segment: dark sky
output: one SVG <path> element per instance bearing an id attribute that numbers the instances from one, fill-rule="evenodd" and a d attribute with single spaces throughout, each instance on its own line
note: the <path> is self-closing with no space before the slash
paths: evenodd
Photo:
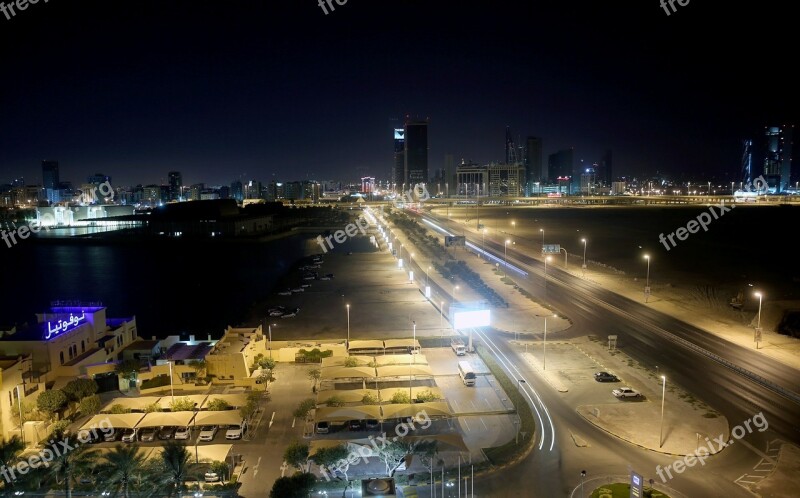
<path id="1" fill-rule="evenodd" d="M 687 173 L 694 178 L 738 173 L 742 139 L 757 134 L 766 124 L 798 121 L 797 81 L 789 73 L 797 67 L 797 20 L 785 1 L 771 0 L 734 4 L 693 0 L 668 17 L 657 0 L 488 2 L 435 0 L 350 0 L 326 16 L 314 0 L 203 0 L 119 1 L 41 0 L 9 20 L 0 13 L 0 184 L 23 175 L 28 183 L 41 182 L 41 159 L 59 159 L 62 179 L 80 184 L 93 171 L 112 175 L 115 184 L 161 183 L 170 169 L 182 170 L 185 183 L 229 183 L 236 178 L 353 180 L 366 174 L 387 178 L 392 164 L 392 128 L 404 114 L 430 118 L 430 169 L 442 166 L 444 153 L 480 162 L 503 159 L 505 127 L 510 125 L 515 135 L 541 135 L 545 154 L 573 146 L 578 159 L 597 161 L 606 147 L 614 150 L 615 174 Z"/>

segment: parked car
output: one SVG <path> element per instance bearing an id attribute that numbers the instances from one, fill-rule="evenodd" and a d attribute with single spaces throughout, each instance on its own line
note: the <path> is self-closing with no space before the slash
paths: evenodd
<path id="1" fill-rule="evenodd" d="M 331 279 L 335 278 L 333 273 L 329 273 L 324 276 L 327 277 Z"/>
<path id="2" fill-rule="evenodd" d="M 135 442 L 137 438 L 137 432 L 135 428 L 128 428 L 130 429 L 125 429 L 122 434 L 121 439 L 124 442 L 128 443 Z"/>
<path id="3" fill-rule="evenodd" d="M 231 425 L 229 426 L 225 436 L 227 440 L 236 440 L 241 439 L 247 430 L 247 422 L 243 420 L 240 424 L 236 425 Z"/>
<path id="4" fill-rule="evenodd" d="M 292 311 L 282 315 L 280 318 L 282 319 L 295 317 L 298 314 L 294 311 Z"/>
<path id="5" fill-rule="evenodd" d="M 323 280 L 328 281 L 326 280 L 331 280 L 331 277 L 325 276 L 321 276 L 323 277 L 319 277 L 319 280 Z"/>
<path id="6" fill-rule="evenodd" d="M 215 472 L 208 470 L 204 475 L 204 481 L 209 483 L 214 482 L 219 482 L 220 480 L 220 476 Z"/>
<path id="7" fill-rule="evenodd" d="M 124 430 L 114 428 L 104 434 L 103 438 L 105 442 L 109 442 L 118 441 L 122 436 Z"/>
<path id="8" fill-rule="evenodd" d="M 306 291 L 304 290 L 306 289 L 302 287 L 299 287 L 292 289 L 293 294 L 294 293 L 298 293 Z"/>
<path id="9" fill-rule="evenodd" d="M 351 431 L 361 431 L 364 427 L 361 421 L 359 420 L 350 420 L 348 423 L 348 429 Z"/>
<path id="10" fill-rule="evenodd" d="M 601 371 L 594 374 L 594 377 L 597 382 L 615 382 L 620 381 L 618 377 L 610 373 Z"/>
<path id="11" fill-rule="evenodd" d="M 214 425 L 208 426 L 203 426 L 200 431 L 198 438 L 199 441 L 212 441 L 214 438 L 218 430 L 218 426 Z"/>
<path id="12" fill-rule="evenodd" d="M 292 291 L 290 289 L 284 291 L 278 292 L 278 295 L 285 296 L 290 296 L 292 295 Z"/>
<path id="13" fill-rule="evenodd" d="M 190 439 L 191 435 L 191 427 L 180 427 L 175 430 L 174 436 L 173 436 L 175 440 L 186 440 Z"/>
<path id="14" fill-rule="evenodd" d="M 139 437 L 140 441 L 145 442 L 150 442 L 154 441 L 157 432 L 155 428 L 143 428 L 139 433 Z"/>
<path id="15" fill-rule="evenodd" d="M 330 427 L 329 423 L 324 421 L 317 422 L 315 431 L 319 434 L 326 434 L 330 432 Z"/>
<path id="16" fill-rule="evenodd" d="M 311 284 L 307 283 L 305 284 L 301 284 L 301 286 L 300 287 L 305 289 L 306 288 L 310 288 L 311 286 Z"/>
<path id="17" fill-rule="evenodd" d="M 168 440 L 173 438 L 176 432 L 176 428 L 171 426 L 164 426 L 159 429 L 158 434 L 158 439 L 163 440 Z"/>
<path id="18" fill-rule="evenodd" d="M 616 397 L 622 399 L 637 399 L 643 397 L 641 393 L 638 392 L 629 387 L 623 387 L 616 389 L 612 390 L 612 394 Z"/>
<path id="19" fill-rule="evenodd" d="M 365 425 L 367 430 L 376 430 L 380 428 L 380 422 L 376 419 L 367 419 Z"/>
<path id="20" fill-rule="evenodd" d="M 285 313 L 284 312 L 283 310 L 275 310 L 269 312 L 269 316 L 274 317 L 281 316 Z"/>
<path id="21" fill-rule="evenodd" d="M 316 276 L 315 274 L 306 274 L 302 277 L 304 281 L 313 280 L 317 277 Z"/>

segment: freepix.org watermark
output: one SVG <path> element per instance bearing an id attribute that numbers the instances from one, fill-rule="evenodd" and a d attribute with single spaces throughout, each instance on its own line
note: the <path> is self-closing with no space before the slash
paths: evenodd
<path id="1" fill-rule="evenodd" d="M 347 225 L 344 230 L 338 230 L 332 234 L 324 238 L 320 234 L 316 240 L 325 254 L 329 249 L 333 250 L 334 246 L 331 239 L 338 244 L 342 244 L 350 238 L 356 236 L 359 232 L 364 236 L 370 224 L 370 222 L 363 214 L 357 218 L 355 222 Z M 326 249 L 326 242 L 328 247 Z"/>
<path id="2" fill-rule="evenodd" d="M 348 0 L 318 0 L 318 4 L 323 11 L 325 15 L 328 15 L 330 9 L 331 12 L 335 11 L 334 2 L 340 6 L 344 6 Z"/>
<path id="3" fill-rule="evenodd" d="M 666 236 L 662 232 L 659 236 L 659 240 L 668 251 L 677 246 L 677 242 L 673 239 L 677 238 L 680 242 L 687 240 L 690 234 L 694 234 L 699 232 L 700 228 L 707 232 L 709 224 L 714 220 L 718 219 L 736 207 L 734 204 L 729 207 L 725 207 L 725 202 L 723 199 L 717 207 L 719 214 L 714 210 L 715 206 L 710 206 L 708 212 L 703 212 L 694 219 L 688 222 L 685 227 L 681 227 Z"/>
<path id="4" fill-rule="evenodd" d="M 416 422 L 421 429 L 427 429 L 432 425 L 432 421 L 426 411 L 422 410 L 409 420 L 396 426 L 395 431 L 396 436 L 389 439 L 386 433 L 382 433 L 379 437 L 369 436 L 369 440 L 370 446 L 359 446 L 358 451 L 352 450 L 346 458 L 340 460 L 334 465 L 327 467 L 320 465 L 320 472 L 327 481 L 332 481 L 329 473 L 334 476 L 337 472 L 343 474 L 348 471 L 351 465 L 357 465 L 360 459 L 364 464 L 368 464 L 368 458 L 382 454 L 390 441 L 394 442 L 401 438 L 406 436 L 411 432 L 417 429 Z"/>
<path id="5" fill-rule="evenodd" d="M 726 441 L 724 435 L 721 435 L 711 441 L 708 437 L 704 438 L 707 444 L 697 448 L 693 454 L 684 456 L 684 459 L 679 459 L 663 468 L 660 465 L 656 467 L 656 473 L 665 484 L 669 479 L 674 479 L 671 470 L 678 474 L 684 473 L 685 468 L 694 467 L 699 461 L 703 467 L 707 458 L 712 455 L 718 453 L 728 446 L 732 445 L 737 440 L 742 439 L 745 435 L 753 433 L 753 427 L 751 427 L 751 422 L 759 432 L 763 432 L 767 430 L 769 425 L 762 411 L 731 430 L 731 439 Z"/>
<path id="6" fill-rule="evenodd" d="M 16 0 L 7 4 L 4 2 L 0 2 L 0 10 L 5 16 L 7 20 L 11 20 L 15 16 L 17 15 L 17 11 L 23 11 L 27 9 L 30 5 L 33 5 L 39 2 L 39 0 Z M 48 3 L 50 0 L 43 0 L 44 3 Z"/>
<path id="7" fill-rule="evenodd" d="M 81 444 L 85 444 L 101 436 L 98 432 L 98 428 L 103 436 L 109 434 L 114 430 L 109 419 L 107 418 L 100 421 L 99 424 L 90 426 L 89 429 L 84 429 L 79 431 L 76 438 L 72 438 L 65 436 L 59 441 L 52 439 L 49 441 L 49 445 L 42 449 L 37 453 L 30 455 L 27 459 L 10 466 L 3 465 L 0 469 L 0 474 L 8 484 L 18 479 L 18 475 L 25 475 L 32 469 L 42 466 L 49 468 L 50 464 L 53 460 L 62 456 L 77 448 Z"/>

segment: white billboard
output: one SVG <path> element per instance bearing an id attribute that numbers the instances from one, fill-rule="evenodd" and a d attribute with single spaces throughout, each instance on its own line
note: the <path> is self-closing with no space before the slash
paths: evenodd
<path id="1" fill-rule="evenodd" d="M 490 326 L 490 310 L 474 310 L 470 311 L 458 311 L 454 312 L 453 317 L 454 329 L 462 329 L 487 326 Z"/>

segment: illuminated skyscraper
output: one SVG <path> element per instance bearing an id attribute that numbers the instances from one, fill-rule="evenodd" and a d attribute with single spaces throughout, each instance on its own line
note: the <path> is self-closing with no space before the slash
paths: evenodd
<path id="1" fill-rule="evenodd" d="M 404 127 L 405 133 L 405 149 L 404 153 L 405 167 L 405 178 L 403 183 L 407 184 L 406 189 L 410 188 L 414 185 L 420 183 L 428 183 L 429 179 L 428 166 L 428 120 L 407 120 Z"/>
<path id="2" fill-rule="evenodd" d="M 779 193 L 783 192 L 792 186 L 792 171 L 793 125 L 765 127 L 764 160 L 763 175 L 769 186 L 770 192 Z"/>

